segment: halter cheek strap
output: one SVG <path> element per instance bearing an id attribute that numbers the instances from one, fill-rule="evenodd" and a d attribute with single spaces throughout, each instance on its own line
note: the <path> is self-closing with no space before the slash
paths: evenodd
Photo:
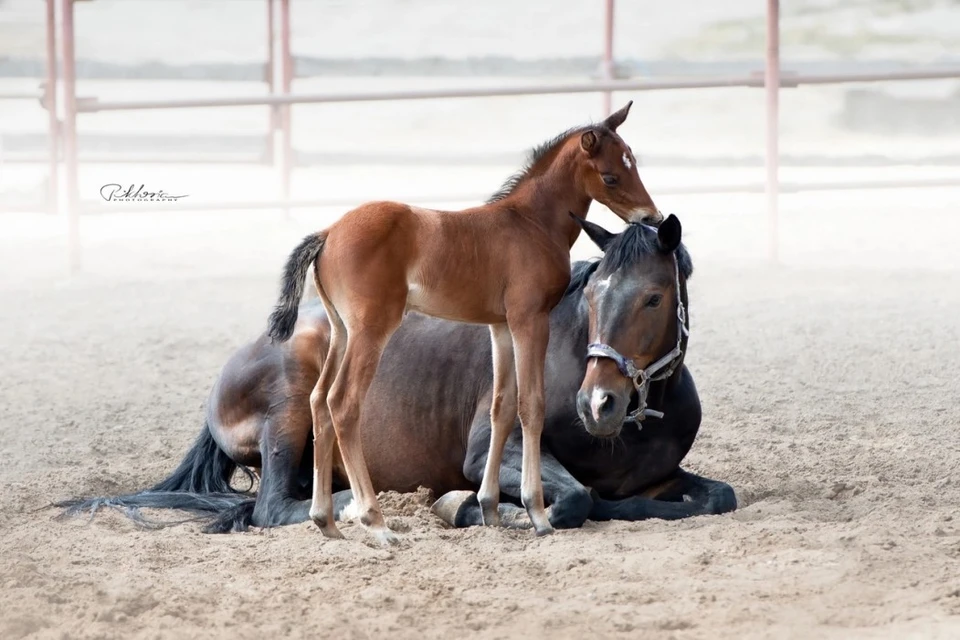
<path id="1" fill-rule="evenodd" d="M 644 369 L 638 369 L 632 360 L 623 356 L 609 345 L 599 342 L 588 345 L 587 358 L 606 358 L 614 361 L 622 375 L 631 379 L 638 396 L 638 408 L 626 416 L 627 421 L 636 422 L 640 428 L 640 423 L 647 417 L 663 418 L 664 413 L 646 407 L 650 383 L 666 379 L 673 375 L 683 355 L 682 339 L 690 334 L 686 324 L 686 311 L 680 295 L 680 281 L 678 261 L 674 253 L 675 280 L 676 284 L 678 329 L 676 345 L 671 351 Z"/>

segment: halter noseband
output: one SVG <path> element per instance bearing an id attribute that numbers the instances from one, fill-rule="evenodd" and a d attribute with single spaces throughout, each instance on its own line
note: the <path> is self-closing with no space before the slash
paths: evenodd
<path id="1" fill-rule="evenodd" d="M 638 407 L 626 416 L 626 421 L 637 423 L 638 428 L 645 417 L 664 418 L 662 412 L 647 408 L 647 401 L 650 383 L 667 379 L 672 376 L 683 355 L 682 339 L 690 334 L 686 324 L 686 311 L 681 297 L 679 267 L 675 253 L 673 257 L 675 270 L 678 326 L 676 346 L 671 351 L 644 369 L 638 369 L 631 359 L 626 358 L 610 346 L 599 342 L 588 345 L 587 358 L 607 358 L 614 361 L 622 375 L 631 379 L 638 396 Z"/>

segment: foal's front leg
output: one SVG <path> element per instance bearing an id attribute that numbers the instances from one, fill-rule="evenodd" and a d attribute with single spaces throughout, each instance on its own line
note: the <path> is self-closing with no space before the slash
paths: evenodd
<path id="1" fill-rule="evenodd" d="M 549 313 L 531 313 L 518 317 L 508 318 L 511 333 L 513 337 L 518 385 L 518 402 L 523 441 L 521 484 L 521 501 L 528 513 L 537 536 L 547 535 L 554 531 L 545 512 L 541 465 L 541 440 L 545 410 L 544 383 L 545 361 L 549 337 Z"/>

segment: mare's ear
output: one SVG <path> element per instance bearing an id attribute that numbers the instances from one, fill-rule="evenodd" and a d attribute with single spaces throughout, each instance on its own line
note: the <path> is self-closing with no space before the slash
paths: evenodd
<path id="1" fill-rule="evenodd" d="M 591 157 L 597 153 L 599 149 L 599 139 L 596 133 L 592 130 L 588 130 L 581 134 L 580 144 L 582 149 Z"/>
<path id="2" fill-rule="evenodd" d="M 604 125 L 614 131 L 625 121 L 632 105 L 632 99 L 624 107 L 607 117 L 604 121 Z"/>
<path id="3" fill-rule="evenodd" d="M 669 253 L 674 252 L 679 246 L 681 242 L 682 230 L 681 224 L 678 218 L 671 213 L 658 227 L 658 242 L 662 251 Z"/>
<path id="4" fill-rule="evenodd" d="M 570 216 L 580 225 L 590 239 L 601 251 L 605 251 L 608 245 L 616 238 L 616 234 L 611 233 L 602 227 L 577 216 L 573 212 L 569 212 Z"/>

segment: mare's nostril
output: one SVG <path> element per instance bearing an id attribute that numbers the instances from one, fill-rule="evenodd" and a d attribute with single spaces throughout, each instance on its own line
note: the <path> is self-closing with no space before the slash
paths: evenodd
<path id="1" fill-rule="evenodd" d="M 581 418 L 590 416 L 590 409 L 588 395 L 581 390 L 577 395 L 577 407 L 580 414 Z"/>
<path id="2" fill-rule="evenodd" d="M 600 404 L 599 409 L 601 416 L 612 412 L 615 407 L 616 403 L 615 399 L 612 394 L 606 393 L 603 398 L 602 402 Z"/>
<path id="3" fill-rule="evenodd" d="M 616 399 L 614 395 L 606 391 L 595 389 L 590 399 L 590 410 L 594 420 L 599 421 L 611 413 L 615 409 L 616 403 Z"/>

